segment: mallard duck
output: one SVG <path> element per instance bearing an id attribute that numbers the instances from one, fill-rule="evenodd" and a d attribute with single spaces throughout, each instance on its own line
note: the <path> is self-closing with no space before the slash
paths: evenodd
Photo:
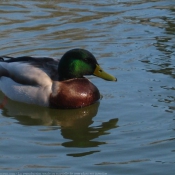
<path id="1" fill-rule="evenodd" d="M 100 99 L 100 95 L 99 91 L 95 85 L 91 83 L 88 79 L 83 76 L 88 75 L 94 75 L 110 81 L 118 81 L 115 77 L 105 72 L 99 65 L 96 59 L 93 54 L 86 50 L 82 49 L 73 49 L 68 51 L 64 54 L 60 60 L 47 57 L 37 57 L 29 56 L 15 57 L 17 58 L 6 56 L 0 57 L 0 90 L 9 98 L 15 101 L 17 101 L 30 104 L 34 104 L 47 107 L 62 108 L 78 108 L 90 105 L 94 103 Z"/>

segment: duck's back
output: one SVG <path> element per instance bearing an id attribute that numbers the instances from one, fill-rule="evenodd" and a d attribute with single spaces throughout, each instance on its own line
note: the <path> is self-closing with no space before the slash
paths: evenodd
<path id="1" fill-rule="evenodd" d="M 55 59 L 46 57 L 33 57 L 25 56 L 21 57 L 13 58 L 11 57 L 6 60 L 0 62 L 0 77 L 4 76 L 7 77 L 8 77 L 21 84 L 28 85 L 42 85 L 50 83 L 50 81 L 59 79 L 58 78 L 58 73 L 57 68 L 58 70 L 58 65 L 59 61 Z M 1 60 L 5 58 L 0 57 L 2 59 Z M 5 59 L 7 58 L 6 56 Z"/>
<path id="2" fill-rule="evenodd" d="M 49 104 L 48 99 L 51 92 L 52 81 L 58 79 L 58 75 L 57 71 L 58 61 L 51 58 L 41 57 L 28 57 L 8 58 L 8 60 L 3 60 L 5 59 L 1 57 L 0 66 L 0 90 L 8 97 L 13 100 L 28 103 L 36 104 L 44 106 L 48 106 Z"/>

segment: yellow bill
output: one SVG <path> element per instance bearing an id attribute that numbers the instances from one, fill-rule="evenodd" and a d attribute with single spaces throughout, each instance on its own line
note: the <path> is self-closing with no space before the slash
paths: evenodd
<path id="1" fill-rule="evenodd" d="M 109 81 L 118 81 L 116 80 L 118 79 L 113 76 L 107 73 L 97 64 L 95 70 L 93 74 L 96 76 Z"/>

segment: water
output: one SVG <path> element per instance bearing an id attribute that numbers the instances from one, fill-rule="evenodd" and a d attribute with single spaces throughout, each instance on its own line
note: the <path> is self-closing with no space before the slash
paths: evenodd
<path id="1" fill-rule="evenodd" d="M 0 47 L 0 54 L 17 56 L 26 55 L 45 55 L 60 58 L 64 52 L 70 49 L 79 47 L 91 51 L 97 58 L 104 69 L 118 78 L 118 82 L 109 82 L 90 76 L 91 81 L 98 87 L 103 97 L 100 102 L 88 107 L 76 110 L 61 110 L 49 109 L 5 100 L 4 95 L 0 92 L 0 99 L 4 106 L 1 105 L 0 126 L 0 173 L 32 173 L 36 172 L 62 174 L 70 175 L 81 174 L 91 175 L 122 174 L 131 175 L 135 174 L 144 175 L 156 174 L 163 175 L 168 174 L 173 175 L 175 171 L 175 88 L 174 84 L 175 70 L 175 2 L 171 0 L 161 0 L 149 1 L 143 0 L 131 1 L 127 0 L 89 1 L 58 1 L 54 0 L 42 1 L 10 1 L 6 0 L 0 2 Z"/>

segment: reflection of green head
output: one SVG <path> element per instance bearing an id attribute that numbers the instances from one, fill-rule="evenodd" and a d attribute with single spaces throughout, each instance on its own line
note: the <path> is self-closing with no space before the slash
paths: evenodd
<path id="1" fill-rule="evenodd" d="M 74 49 L 65 53 L 61 59 L 59 64 L 58 71 L 60 79 L 60 80 L 64 80 L 74 78 L 81 78 L 85 75 L 92 75 L 95 69 L 97 64 L 98 64 L 95 58 L 89 51 L 82 49 Z"/>
<path id="2" fill-rule="evenodd" d="M 117 79 L 109 74 L 103 71 L 99 65 L 98 64 L 95 58 L 89 51 L 82 49 L 72 49 L 64 54 L 61 59 L 59 63 L 58 68 L 59 79 L 60 81 L 65 80 L 76 78 L 81 78 L 85 75 L 94 75 L 102 78 L 106 80 L 113 81 L 117 81 Z"/>

